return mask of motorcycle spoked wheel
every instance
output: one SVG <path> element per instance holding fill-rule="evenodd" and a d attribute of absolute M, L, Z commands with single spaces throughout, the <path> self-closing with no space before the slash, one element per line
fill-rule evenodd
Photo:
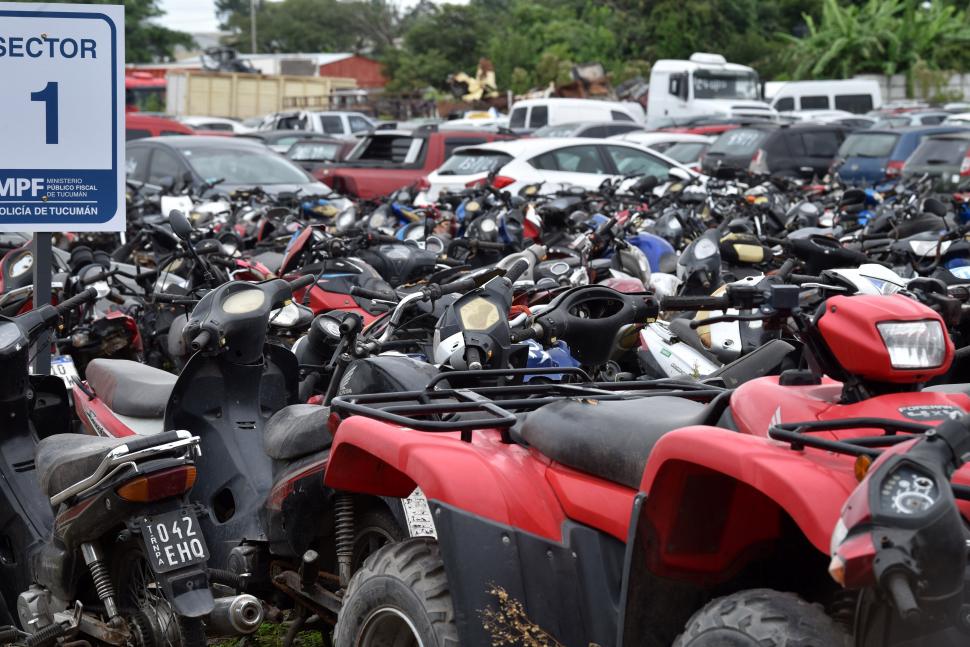
<path fill-rule="evenodd" d="M 189 618 L 178 616 L 162 592 L 162 587 L 147 560 L 144 550 L 140 544 L 132 541 L 118 547 L 112 554 L 112 580 L 119 608 L 132 629 L 133 647 L 205 647 L 206 643 L 204 624 L 202 618 Z"/>

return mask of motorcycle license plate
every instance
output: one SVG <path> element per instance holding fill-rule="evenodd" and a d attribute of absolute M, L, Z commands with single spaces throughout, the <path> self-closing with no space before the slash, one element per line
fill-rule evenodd
<path fill-rule="evenodd" d="M 70 389 L 74 386 L 75 382 L 79 380 L 79 375 L 72 358 L 73 357 L 56 355 L 51 357 L 51 375 L 58 377 L 64 382 L 66 387 Z"/>
<path fill-rule="evenodd" d="M 148 561 L 155 573 L 161 574 L 188 566 L 206 562 L 209 556 L 199 523 L 192 511 L 182 510 L 144 518 L 140 524 Z"/>

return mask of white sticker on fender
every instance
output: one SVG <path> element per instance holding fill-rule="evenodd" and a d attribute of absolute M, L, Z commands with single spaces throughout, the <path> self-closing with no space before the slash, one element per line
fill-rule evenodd
<path fill-rule="evenodd" d="M 408 497 L 402 500 L 402 505 L 408 527 L 410 537 L 430 537 L 437 538 L 437 535 L 432 515 L 426 498 L 420 488 L 416 488 Z"/>

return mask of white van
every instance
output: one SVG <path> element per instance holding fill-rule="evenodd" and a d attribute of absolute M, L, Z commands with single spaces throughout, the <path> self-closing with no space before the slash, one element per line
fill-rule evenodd
<path fill-rule="evenodd" d="M 638 104 L 590 99 L 556 98 L 517 100 L 512 107 L 509 120 L 509 128 L 518 133 L 528 133 L 544 126 L 587 121 L 623 121 L 640 123 L 644 121 L 643 110 Z"/>
<path fill-rule="evenodd" d="M 648 124 L 652 125 L 697 116 L 722 115 L 773 119 L 778 115 L 762 100 L 759 78 L 755 70 L 747 66 L 727 62 L 722 55 L 708 53 L 693 53 L 689 60 L 665 59 L 658 60 L 651 68 L 647 108 Z"/>
<path fill-rule="evenodd" d="M 864 114 L 881 106 L 882 100 L 880 85 L 876 80 L 851 79 L 847 80 L 828 80 L 794 81 L 781 84 L 774 92 L 771 98 L 772 107 L 781 112 L 800 110 L 842 110 L 858 114 Z"/>

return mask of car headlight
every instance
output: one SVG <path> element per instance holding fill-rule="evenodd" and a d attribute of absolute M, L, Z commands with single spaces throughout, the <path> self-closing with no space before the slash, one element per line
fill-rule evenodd
<path fill-rule="evenodd" d="M 253 288 L 239 291 L 227 297 L 222 303 L 221 309 L 228 314 L 244 314 L 252 312 L 262 307 L 266 299 L 264 294 L 260 289 Z"/>
<path fill-rule="evenodd" d="M 484 298 L 479 297 L 471 300 L 460 307 L 458 312 L 463 328 L 467 331 L 484 331 L 489 329 L 499 321 L 500 314 L 496 305 Z"/>
<path fill-rule="evenodd" d="M 718 251 L 717 245 L 710 238 L 699 238 L 693 248 L 693 255 L 698 260 L 703 260 L 712 256 Z"/>
<path fill-rule="evenodd" d="M 936 482 L 932 475 L 925 473 L 909 463 L 902 463 L 888 474 L 882 482 L 879 491 L 878 504 L 882 511 L 903 516 L 911 516 L 920 514 L 930 509 L 939 500 L 940 492 Z"/>
<path fill-rule="evenodd" d="M 932 319 L 907 322 L 885 322 L 877 324 L 877 328 L 889 353 L 891 366 L 896 369 L 927 369 L 941 366 L 945 360 L 946 350 L 946 337 L 941 323 Z"/>

